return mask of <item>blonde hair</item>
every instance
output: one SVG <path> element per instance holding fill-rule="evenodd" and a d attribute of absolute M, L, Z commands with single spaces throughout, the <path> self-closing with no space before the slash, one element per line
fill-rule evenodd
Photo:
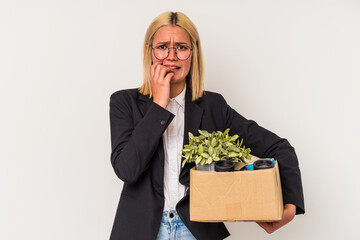
<path fill-rule="evenodd" d="M 139 90 L 141 94 L 152 96 L 150 77 L 150 70 L 152 63 L 152 44 L 153 38 L 158 29 L 164 26 L 178 26 L 182 28 L 189 34 L 191 42 L 192 48 L 191 65 L 189 73 L 186 78 L 187 87 L 188 85 L 192 90 L 192 101 L 202 97 L 204 92 L 204 77 L 203 70 L 204 72 L 203 59 L 201 45 L 199 35 L 195 25 L 186 15 L 180 12 L 166 12 L 161 14 L 152 21 L 147 30 L 145 36 L 143 50 L 143 83 Z"/>

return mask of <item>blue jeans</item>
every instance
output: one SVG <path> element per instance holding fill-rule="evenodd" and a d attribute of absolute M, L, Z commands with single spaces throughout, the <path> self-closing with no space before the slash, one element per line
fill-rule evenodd
<path fill-rule="evenodd" d="M 173 211 L 164 211 L 159 232 L 157 238 L 157 240 L 196 240 L 196 239 L 184 224 L 175 210 L 171 210 Z"/>

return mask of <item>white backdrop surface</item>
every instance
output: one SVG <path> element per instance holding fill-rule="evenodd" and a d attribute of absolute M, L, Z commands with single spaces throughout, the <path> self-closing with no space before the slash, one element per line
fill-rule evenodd
<path fill-rule="evenodd" d="M 227 239 L 360 239 L 360 233 L 357 228 L 360 215 L 359 161 L 357 155 L 359 146 L 360 34 L 360 2 L 355 0 L 313 0 L 295 1 L 291 0 L 219 1 L 137 1 L 61 0 L 0 0 L 0 231 L 0 239 L 9 240 L 36 239 L 69 240 L 82 239 L 91 240 L 108 239 L 123 183 L 115 176 L 110 163 L 110 136 L 108 108 L 110 94 L 120 89 L 139 87 L 142 81 L 142 69 L 141 48 L 146 28 L 152 19 L 164 11 L 182 11 L 190 17 L 198 28 L 202 41 L 205 60 L 206 90 L 220 92 L 232 107 L 247 118 L 253 119 L 263 126 L 288 139 L 297 151 L 303 180 L 306 214 L 297 216 L 291 223 L 269 236 L 254 223 L 226 223 L 232 235 Z"/>

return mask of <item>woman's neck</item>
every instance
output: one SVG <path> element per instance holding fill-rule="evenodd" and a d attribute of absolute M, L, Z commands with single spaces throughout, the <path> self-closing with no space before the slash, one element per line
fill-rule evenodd
<path fill-rule="evenodd" d="M 176 83 L 171 84 L 170 91 L 170 98 L 173 98 L 179 95 L 183 90 L 186 84 L 186 82 L 184 81 L 180 81 L 182 82 Z"/>

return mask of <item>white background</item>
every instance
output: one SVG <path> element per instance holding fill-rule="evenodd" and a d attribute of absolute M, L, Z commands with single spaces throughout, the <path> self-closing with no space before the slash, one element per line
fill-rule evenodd
<path fill-rule="evenodd" d="M 297 151 L 302 173 L 306 210 L 306 214 L 297 216 L 291 223 L 270 236 L 254 223 L 226 223 L 232 235 L 227 239 L 360 239 L 358 224 L 360 213 L 359 131 L 360 49 L 360 2 L 348 0 L 323 1 L 319 0 L 291 1 L 287 0 L 223 1 L 132 1 L 126 4 L 120 1 L 82 0 L 34 0 L 30 1 L 0 0 L 0 9 L 0 239 L 9 240 L 35 239 L 48 240 L 96 240 L 109 238 L 122 185 L 121 181 L 115 176 L 110 163 L 110 136 L 108 106 L 110 94 L 120 89 L 139 87 L 142 81 L 142 57 L 141 49 L 145 32 L 151 20 L 164 11 L 181 11 L 188 15 L 197 26 L 202 40 L 206 71 L 206 89 L 221 93 L 232 107 L 247 118 L 256 120 L 259 124 L 288 139 Z"/>

